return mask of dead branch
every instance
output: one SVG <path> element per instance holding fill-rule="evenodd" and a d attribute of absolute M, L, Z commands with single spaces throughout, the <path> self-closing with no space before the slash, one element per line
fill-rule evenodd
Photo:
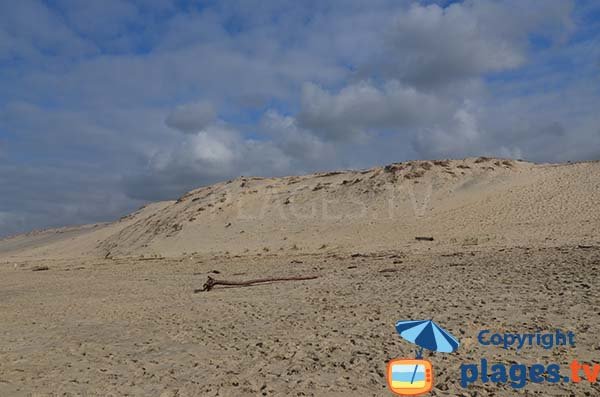
<path fill-rule="evenodd" d="M 135 260 L 140 261 L 154 261 L 163 260 L 166 258 L 162 257 L 140 257 Z"/>
<path fill-rule="evenodd" d="M 416 239 L 414 240 L 421 241 L 434 241 L 434 238 L 432 237 L 427 237 L 429 236 L 425 237 L 425 236 L 423 237 L 419 236 L 414 238 Z"/>
<path fill-rule="evenodd" d="M 194 293 L 209 291 L 216 285 L 233 286 L 252 286 L 256 284 L 271 282 L 286 281 L 294 281 L 309 280 L 318 278 L 320 276 L 304 276 L 296 277 L 274 278 L 267 278 L 244 281 L 236 281 L 220 280 L 207 276 L 207 280 L 202 289 L 198 289 L 194 290 Z"/>

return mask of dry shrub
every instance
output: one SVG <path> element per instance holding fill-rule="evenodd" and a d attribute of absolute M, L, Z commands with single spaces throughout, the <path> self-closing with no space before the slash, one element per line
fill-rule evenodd
<path fill-rule="evenodd" d="M 425 172 L 421 170 L 422 171 L 412 171 L 408 173 L 405 175 L 404 176 L 405 179 L 413 179 L 420 178 L 424 176 Z"/>
<path fill-rule="evenodd" d="M 491 158 L 485 157 L 483 156 L 476 158 L 474 162 L 477 163 L 487 162 L 491 160 Z"/>
<path fill-rule="evenodd" d="M 450 161 L 448 160 L 435 160 L 437 161 L 433 161 L 433 164 L 437 166 L 448 167 L 450 166 Z"/>
<path fill-rule="evenodd" d="M 426 161 L 420 164 L 420 167 L 425 170 L 430 170 L 432 168 L 432 164 L 430 162 Z"/>
<path fill-rule="evenodd" d="M 332 172 L 328 172 L 316 175 L 316 177 L 320 178 L 325 177 L 333 176 L 338 175 L 344 173 L 340 171 L 334 171 Z"/>
<path fill-rule="evenodd" d="M 405 168 L 403 164 L 401 163 L 393 163 L 395 164 L 391 164 L 384 167 L 384 171 L 389 173 L 390 172 L 394 172 L 399 171 Z"/>

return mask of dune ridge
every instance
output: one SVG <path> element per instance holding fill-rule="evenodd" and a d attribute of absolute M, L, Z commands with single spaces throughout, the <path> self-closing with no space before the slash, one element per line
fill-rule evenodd
<path fill-rule="evenodd" d="M 411 161 L 363 170 L 338 171 L 276 178 L 242 177 L 193 190 L 176 200 L 153 203 L 115 222 L 35 232 L 0 240 L 0 257 L 55 258 L 86 256 L 107 257 L 130 256 L 175 256 L 194 253 L 228 253 L 235 254 L 289 251 L 305 252 L 401 249 L 405 247 L 431 249 L 446 249 L 453 246 L 495 246 L 596 244 L 600 213 L 594 209 L 600 201 L 600 161 L 569 164 L 540 164 L 504 159 L 479 157 L 456 160 Z M 436 244 L 417 243 L 416 236 L 432 236 Z"/>

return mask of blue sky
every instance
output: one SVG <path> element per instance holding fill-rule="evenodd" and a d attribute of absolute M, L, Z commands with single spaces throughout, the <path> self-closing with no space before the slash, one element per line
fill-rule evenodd
<path fill-rule="evenodd" d="M 44 227 L 111 220 L 149 201 L 174 198 L 195 187 L 242 175 L 281 175 L 342 168 L 358 168 L 417 158 L 441 158 L 485 155 L 522 158 L 537 162 L 600 159 L 600 4 L 596 1 L 369 1 L 215 1 L 109 0 L 90 2 L 72 0 L 0 2 L 0 236 Z"/>

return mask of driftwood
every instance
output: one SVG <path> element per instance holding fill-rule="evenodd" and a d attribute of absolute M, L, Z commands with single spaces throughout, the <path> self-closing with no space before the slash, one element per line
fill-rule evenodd
<path fill-rule="evenodd" d="M 420 241 L 434 241 L 434 238 L 432 237 L 415 237 L 415 240 Z"/>
<path fill-rule="evenodd" d="M 194 293 L 209 291 L 216 285 L 233 286 L 252 286 L 256 284 L 271 282 L 284 281 L 294 281 L 309 280 L 318 278 L 320 276 L 304 276 L 296 277 L 274 278 L 269 278 L 259 279 L 244 281 L 236 281 L 220 280 L 207 276 L 207 280 L 202 289 L 198 289 L 194 290 Z"/>

